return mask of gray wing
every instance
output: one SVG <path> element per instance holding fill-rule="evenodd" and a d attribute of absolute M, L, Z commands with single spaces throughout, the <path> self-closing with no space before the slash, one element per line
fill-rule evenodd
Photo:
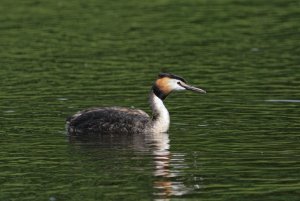
<path fill-rule="evenodd" d="M 94 133 L 100 134 L 104 134 L 111 133 L 109 134 L 124 133 L 139 133 L 145 131 L 148 127 L 150 122 L 150 118 L 148 114 L 141 110 L 132 109 L 119 107 L 105 107 L 103 108 L 91 108 L 86 110 L 80 111 L 75 114 L 67 119 L 67 127 L 69 134 Z"/>

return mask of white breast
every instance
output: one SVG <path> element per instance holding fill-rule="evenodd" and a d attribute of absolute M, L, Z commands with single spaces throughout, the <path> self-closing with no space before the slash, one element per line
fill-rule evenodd
<path fill-rule="evenodd" d="M 169 128 L 170 120 L 169 112 L 168 111 L 163 103 L 163 101 L 155 95 L 153 94 L 152 98 L 152 102 L 151 106 L 152 106 L 153 113 L 155 113 L 156 118 L 154 119 L 153 126 L 153 132 L 167 132 Z"/>

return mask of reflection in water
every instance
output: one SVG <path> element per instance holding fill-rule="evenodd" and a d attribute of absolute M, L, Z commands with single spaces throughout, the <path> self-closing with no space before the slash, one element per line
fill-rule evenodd
<path fill-rule="evenodd" d="M 187 193 L 188 189 L 183 182 L 179 181 L 173 181 L 184 174 L 180 170 L 186 166 L 184 163 L 184 154 L 174 153 L 170 153 L 169 134 L 167 133 L 154 133 L 149 135 L 147 140 L 148 144 L 152 145 L 152 149 L 154 164 L 155 166 L 153 174 L 155 178 L 153 186 L 154 188 L 154 194 L 160 199 L 165 199 L 171 196 L 179 196 Z"/>
<path fill-rule="evenodd" d="M 184 173 L 181 171 L 188 166 L 185 163 L 185 154 L 175 153 L 170 152 L 170 142 L 168 133 L 149 133 L 146 135 L 117 135 L 113 136 L 109 135 L 88 137 L 86 136 L 69 136 L 70 143 L 95 145 L 99 148 L 105 148 L 120 149 L 129 148 L 140 153 L 150 154 L 153 156 L 154 168 L 153 174 L 154 178 L 153 185 L 154 196 L 159 200 L 161 199 L 165 200 L 173 196 L 180 196 L 185 194 L 192 190 L 185 186 L 185 184 L 179 179 L 184 177 Z"/>
<path fill-rule="evenodd" d="M 278 100 L 272 99 L 268 100 L 265 101 L 267 102 L 276 102 L 291 103 L 300 103 L 300 100 L 296 100 L 286 99 L 279 100 L 278 98 Z"/>

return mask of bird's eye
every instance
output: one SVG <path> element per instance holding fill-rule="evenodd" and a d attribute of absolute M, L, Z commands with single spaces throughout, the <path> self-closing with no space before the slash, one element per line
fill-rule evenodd
<path fill-rule="evenodd" d="M 180 82 L 177 82 L 178 85 L 180 85 Z"/>

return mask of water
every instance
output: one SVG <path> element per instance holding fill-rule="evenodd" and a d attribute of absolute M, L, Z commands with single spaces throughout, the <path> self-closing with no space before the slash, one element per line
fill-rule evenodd
<path fill-rule="evenodd" d="M 215 0 L 211 1 L 172 1 L 158 0 L 149 2 L 133 1 L 55 1 L 44 2 L 35 0 L 13 1 L 2 0 L 0 4 L 1 87 L 0 94 L 0 200 L 161 200 L 165 199 L 178 200 L 299 200 L 300 178 L 300 123 L 300 95 L 299 2 L 294 0 L 254 1 Z M 207 90 L 206 96 L 187 92 L 172 94 L 165 100 L 171 115 L 171 128 L 168 134 L 149 137 L 136 136 L 119 138 L 81 139 L 69 139 L 65 134 L 64 125 L 65 117 L 81 109 L 93 106 L 104 106 L 115 105 L 140 108 L 150 113 L 147 101 L 148 91 L 157 73 L 165 70 L 183 76 L 189 83 Z"/>

